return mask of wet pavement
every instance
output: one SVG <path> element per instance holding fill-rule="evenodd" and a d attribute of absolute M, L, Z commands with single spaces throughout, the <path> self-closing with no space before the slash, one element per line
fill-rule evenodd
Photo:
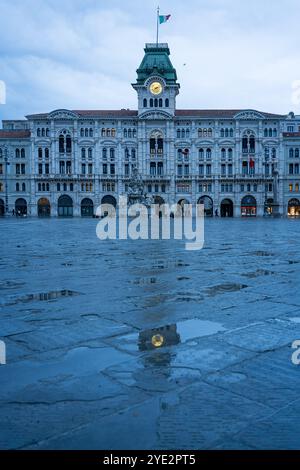
<path fill-rule="evenodd" d="M 299 242 L 300 220 L 260 220 L 218 219 L 205 221 L 205 248 L 200 251 L 187 252 L 183 241 L 99 241 L 95 233 L 96 221 L 92 219 L 1 219 L 0 224 L 1 236 L 0 259 L 0 339 L 6 342 L 7 365 L 0 365 L 0 448 L 37 449 L 262 449 L 300 449 L 300 367 L 292 363 L 292 343 L 300 337 L 300 259 Z"/>

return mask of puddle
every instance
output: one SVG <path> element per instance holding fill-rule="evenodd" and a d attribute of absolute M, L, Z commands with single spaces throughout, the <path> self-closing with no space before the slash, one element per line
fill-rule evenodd
<path fill-rule="evenodd" d="M 79 294 L 81 293 L 69 290 L 62 290 L 58 291 L 52 291 L 45 293 L 30 294 L 23 297 L 18 298 L 10 302 L 4 304 L 7 306 L 10 306 L 15 305 L 19 303 L 26 303 L 34 301 L 46 301 L 55 300 L 59 298 L 65 297 L 69 297 L 77 295 L 81 295 Z"/>
<path fill-rule="evenodd" d="M 220 323 L 196 319 L 192 319 L 190 320 L 185 320 L 177 323 L 141 331 L 139 334 L 133 333 L 117 338 L 117 347 L 128 352 L 147 351 L 160 349 L 172 346 L 202 337 L 213 335 L 226 330 Z"/>
<path fill-rule="evenodd" d="M 290 321 L 294 323 L 300 323 L 300 317 L 293 317 L 289 318 Z"/>
<path fill-rule="evenodd" d="M 207 294 L 212 297 L 213 296 L 229 292 L 234 292 L 239 291 L 248 287 L 248 286 L 244 284 L 230 283 L 224 283 L 226 284 L 222 284 L 207 288 L 206 291 Z"/>
<path fill-rule="evenodd" d="M 178 333 L 180 334 L 181 342 L 185 342 L 192 339 L 205 336 L 209 336 L 217 333 L 226 330 L 220 323 L 202 320 L 196 319 L 191 319 L 193 320 L 188 320 L 177 323 Z"/>
<path fill-rule="evenodd" d="M 270 271 L 261 269 L 259 269 L 254 272 L 243 273 L 242 276 L 249 278 L 249 279 L 254 278 L 261 276 L 263 276 L 274 275 L 275 273 L 274 271 Z"/>

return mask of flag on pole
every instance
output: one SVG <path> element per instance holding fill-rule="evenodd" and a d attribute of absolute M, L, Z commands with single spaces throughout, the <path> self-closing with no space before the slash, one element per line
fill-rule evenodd
<path fill-rule="evenodd" d="M 159 15 L 159 23 L 161 24 L 166 22 L 170 19 L 171 15 L 170 14 L 168 15 Z"/>

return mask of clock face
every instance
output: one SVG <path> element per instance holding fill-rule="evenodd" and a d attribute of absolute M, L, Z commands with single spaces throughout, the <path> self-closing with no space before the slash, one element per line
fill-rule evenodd
<path fill-rule="evenodd" d="M 161 93 L 163 89 L 161 84 L 162 83 L 158 82 L 155 81 L 151 83 L 150 87 L 150 91 L 153 95 L 157 95 Z"/>

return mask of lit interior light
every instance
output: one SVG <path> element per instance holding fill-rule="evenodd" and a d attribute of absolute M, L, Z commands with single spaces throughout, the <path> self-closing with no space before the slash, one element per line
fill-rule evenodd
<path fill-rule="evenodd" d="M 152 337 L 151 341 L 153 346 L 156 347 L 161 347 L 163 345 L 164 341 L 164 337 L 162 335 L 158 334 L 157 334 L 153 336 Z"/>

